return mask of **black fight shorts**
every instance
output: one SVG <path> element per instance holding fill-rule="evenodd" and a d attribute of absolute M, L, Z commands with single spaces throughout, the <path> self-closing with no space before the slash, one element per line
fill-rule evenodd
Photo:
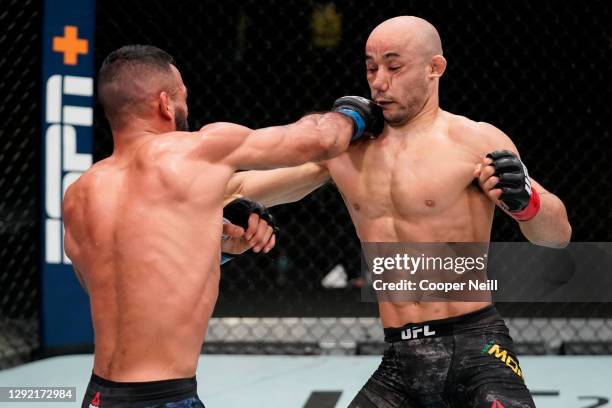
<path fill-rule="evenodd" d="M 381 364 L 350 404 L 349 408 L 393 408 L 432 407 L 501 408 L 515 408 L 536 407 L 525 383 L 508 329 L 493 305 L 465 315 L 415 324 L 408 324 L 404 327 L 385 329 L 385 341 L 389 343 L 384 353 Z"/>
<path fill-rule="evenodd" d="M 81 407 L 88 408 L 205 408 L 197 395 L 197 383 L 195 377 L 190 378 L 145 382 L 113 382 L 92 374 Z"/>

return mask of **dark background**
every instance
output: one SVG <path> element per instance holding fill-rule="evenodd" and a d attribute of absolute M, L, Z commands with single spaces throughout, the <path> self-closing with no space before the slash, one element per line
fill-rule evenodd
<path fill-rule="evenodd" d="M 609 138 L 610 97 L 605 76 L 612 42 L 608 27 L 610 12 L 605 3 L 567 3 L 516 1 L 507 3 L 478 1 L 391 2 L 323 2 L 299 1 L 203 2 L 195 6 L 182 2 L 170 10 L 161 2 L 148 2 L 146 9 L 129 0 L 120 4 L 99 2 L 96 45 L 98 66 L 109 52 L 128 43 L 156 44 L 174 55 L 189 89 L 190 119 L 193 130 L 208 122 L 231 121 L 255 128 L 294 121 L 308 111 L 328 109 L 334 99 L 345 94 L 370 95 L 365 78 L 363 48 L 370 30 L 387 18 L 408 13 L 428 19 L 440 32 L 448 68 L 441 82 L 440 96 L 442 109 L 496 125 L 513 139 L 533 177 L 565 201 L 574 232 L 573 241 L 609 241 L 612 224 L 609 172 L 610 151 L 605 147 Z M 350 219 L 334 186 L 328 185 L 298 203 L 278 207 L 273 210 L 283 228 L 283 238 L 271 256 L 244 255 L 225 268 L 215 315 L 330 315 L 377 314 L 375 305 L 359 303 L 359 290 L 324 290 L 319 281 L 336 265 L 342 263 L 352 278 L 359 275 L 359 245 Z M 331 4 L 343 21 L 337 46 L 317 47 L 313 13 Z M 514 222 L 500 212 L 496 216 L 492 239 L 496 241 L 524 240 Z M 98 108 L 95 159 L 103 158 L 112 151 L 111 137 Z M 536 312 L 523 306 L 506 309 L 510 314 Z M 551 307 L 550 313 L 559 313 L 558 307 Z M 542 304 L 533 308 L 542 314 Z"/>
<path fill-rule="evenodd" d="M 190 123 L 193 130 L 208 122 L 231 121 L 255 128 L 294 121 L 307 111 L 328 109 L 335 98 L 349 94 L 368 95 L 363 58 L 364 43 L 371 29 L 388 17 L 405 14 L 421 16 L 437 26 L 449 65 L 440 85 L 441 108 L 498 126 L 513 139 L 533 177 L 565 201 L 573 229 L 573 241 L 609 241 L 612 229 L 612 207 L 610 197 L 610 131 L 611 101 L 609 78 L 612 41 L 609 4 L 604 1 L 570 2 L 516 0 L 511 2 L 459 1 L 318 2 L 314 1 L 181 1 L 174 2 L 125 0 L 121 2 L 98 1 L 96 52 L 97 66 L 110 51 L 129 43 L 153 44 L 173 53 L 189 89 Z M 38 318 L 38 299 L 40 176 L 40 55 L 41 5 L 34 1 L 0 0 L 0 93 L 4 101 L 0 105 L 0 245 L 0 320 L 11 320 L 10 331 Z M 283 228 L 282 240 L 270 256 L 243 255 L 224 269 L 216 315 L 376 315 L 375 305 L 359 303 L 359 290 L 323 290 L 319 281 L 337 264 L 343 264 L 353 279 L 359 272 L 359 247 L 352 224 L 335 188 L 328 184 L 300 202 L 272 209 Z M 538 305 L 502 305 L 507 315 L 592 316 L 611 312 L 604 304 Z M 95 127 L 95 161 L 103 158 L 112 152 L 112 138 L 98 106 Z M 492 237 L 495 241 L 523 241 L 515 222 L 497 212 Z M 327 29 L 335 22 L 331 6 L 342 20 L 339 34 Z M 317 46 L 317 39 L 331 38 L 331 45 Z M 313 16 L 326 14 L 333 18 L 316 20 Z"/>
<path fill-rule="evenodd" d="M 0 353 L 0 369 L 19 362 L 22 356 L 29 356 L 30 350 L 38 348 L 39 340 L 38 331 L 40 243 L 40 160 L 41 140 L 40 117 L 41 101 L 40 97 L 41 67 L 41 6 L 32 0 L 18 1 L 0 0 L 0 94 L 2 98 L 0 105 Z"/>

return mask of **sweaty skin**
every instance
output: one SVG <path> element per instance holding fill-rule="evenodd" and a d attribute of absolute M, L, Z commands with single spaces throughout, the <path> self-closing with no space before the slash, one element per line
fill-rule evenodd
<path fill-rule="evenodd" d="M 475 163 L 489 151 L 493 150 L 501 144 L 493 144 L 494 137 L 487 134 L 486 126 L 438 109 L 425 127 L 398 134 L 390 128 L 378 139 L 356 146 L 340 156 L 325 163 L 330 175 L 340 191 L 356 229 L 357 234 L 361 242 L 489 242 L 495 204 L 484 195 L 472 182 Z M 379 308 L 383 327 L 400 327 L 407 323 L 424 321 L 464 314 L 481 308 L 489 303 L 477 302 L 379 302 Z"/>
<path fill-rule="evenodd" d="M 494 211 L 502 190 L 493 188 L 497 181 L 485 155 L 493 150 L 506 149 L 518 153 L 513 143 L 503 132 L 491 125 L 452 114 L 439 108 L 438 91 L 439 79 L 446 65 L 437 31 L 427 21 L 414 17 L 397 17 L 384 22 L 371 33 L 366 45 L 366 61 L 367 77 L 373 98 L 383 109 L 387 125 L 382 135 L 375 139 L 353 145 L 344 153 L 328 161 L 307 164 L 293 169 L 283 169 L 267 172 L 246 172 L 236 174 L 228 186 L 228 194 L 243 195 L 270 205 L 298 200 L 331 178 L 341 193 L 361 242 L 489 242 Z M 566 245 L 571 234 L 565 208 L 559 199 L 532 180 L 541 198 L 541 210 L 532 220 L 519 223 L 523 234 L 532 242 L 553 247 Z M 461 315 L 484 307 L 488 302 L 378 302 L 383 327 L 400 327 L 406 324 Z M 480 177 L 482 183 L 475 185 L 473 180 Z"/>
<path fill-rule="evenodd" d="M 341 114 L 310 115 L 291 125 L 254 130 L 230 123 L 219 123 L 206 126 L 198 132 L 177 132 L 174 111 L 186 110 L 186 90 L 176 69 L 172 66 L 179 84 L 178 99 L 174 101 L 162 92 L 159 98 L 148 101 L 155 107 L 146 118 L 135 117 L 120 129 L 113 129 L 114 151 L 110 157 L 95 164 L 68 188 L 64 198 L 65 250 L 90 297 L 95 337 L 94 374 L 113 381 L 134 382 L 194 377 L 207 326 L 218 295 L 223 208 L 225 187 L 236 169 L 256 169 L 298 165 L 309 161 L 332 157 L 347 148 L 352 132 L 352 122 Z"/>

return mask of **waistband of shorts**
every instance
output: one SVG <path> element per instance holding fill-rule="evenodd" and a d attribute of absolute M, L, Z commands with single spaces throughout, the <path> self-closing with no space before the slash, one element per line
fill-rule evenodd
<path fill-rule="evenodd" d="M 196 377 L 143 382 L 116 382 L 105 379 L 92 373 L 90 383 L 101 395 L 111 399 L 114 398 L 119 398 L 123 400 L 137 402 L 142 401 L 168 399 L 186 399 L 197 395 L 197 384 Z"/>
<path fill-rule="evenodd" d="M 390 343 L 395 342 L 445 336 L 451 336 L 457 330 L 478 322 L 483 319 L 493 317 L 499 317 L 501 318 L 495 306 L 491 304 L 479 310 L 458 316 L 416 323 L 409 323 L 401 327 L 395 328 L 384 328 L 384 333 L 385 341 Z"/>

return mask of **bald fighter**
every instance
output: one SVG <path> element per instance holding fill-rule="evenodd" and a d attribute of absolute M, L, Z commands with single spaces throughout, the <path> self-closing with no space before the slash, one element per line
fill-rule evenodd
<path fill-rule="evenodd" d="M 196 393 L 195 372 L 206 329 L 218 295 L 221 251 L 235 254 L 251 247 L 256 251 L 267 252 L 275 242 L 265 208 L 249 200 L 232 201 L 224 210 L 225 188 L 235 169 L 257 169 L 299 165 L 308 161 L 330 158 L 340 153 L 363 135 L 380 133 L 383 121 L 382 114 L 374 103 L 362 98 L 342 98 L 334 104 L 334 112 L 309 115 L 292 124 L 255 130 L 229 123 L 212 123 L 195 132 L 187 132 L 187 90 L 171 56 L 157 48 L 149 46 L 127 46 L 111 53 L 103 63 L 98 76 L 98 94 L 113 134 L 114 150 L 110 157 L 95 164 L 68 188 L 64 200 L 65 250 L 90 298 L 95 338 L 93 373 L 82 407 L 203 407 Z M 223 230 L 223 215 L 232 223 Z M 222 231 L 228 239 L 222 242 Z"/>
<path fill-rule="evenodd" d="M 298 200 L 331 178 L 341 193 L 360 240 L 366 242 L 489 242 L 495 205 L 515 219 L 525 237 L 535 244 L 561 248 L 570 241 L 571 229 L 563 202 L 529 176 L 511 139 L 496 127 L 447 112 L 439 108 L 439 81 L 447 65 L 437 30 L 422 18 L 403 16 L 385 21 L 372 31 L 365 46 L 365 67 L 372 98 L 382 108 L 387 125 L 380 137 L 367 143 L 358 143 L 333 159 L 290 169 L 237 173 L 228 185 L 228 195 L 245 195 L 269 205 Z M 350 404 L 351 408 L 432 407 L 533 407 L 534 403 L 527 388 L 505 323 L 490 302 L 379 302 L 380 316 L 388 344 L 380 366 Z M 403 335 L 408 332 L 423 333 L 426 325 L 428 337 Z"/>

